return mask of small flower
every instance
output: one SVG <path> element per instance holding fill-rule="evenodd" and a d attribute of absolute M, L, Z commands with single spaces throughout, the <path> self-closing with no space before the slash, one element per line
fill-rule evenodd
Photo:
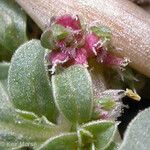
<path fill-rule="evenodd" d="M 74 59 L 74 64 L 80 64 L 85 66 L 88 67 L 87 54 L 85 49 L 81 48 L 79 49 L 77 49 L 75 58 Z"/>
<path fill-rule="evenodd" d="M 99 119 L 97 118 L 102 119 L 111 119 L 115 120 L 120 116 L 122 112 L 122 108 L 125 106 L 122 102 L 121 100 L 124 96 L 125 98 L 125 91 L 123 90 L 106 90 L 106 91 L 101 93 L 100 98 L 95 100 L 94 114 L 94 118 Z"/>
<path fill-rule="evenodd" d="M 100 38 L 93 33 L 90 33 L 86 35 L 85 38 L 85 45 L 84 46 L 87 52 L 88 57 L 96 56 L 97 55 L 97 51 L 101 48 Z"/>
<path fill-rule="evenodd" d="M 90 58 L 94 58 L 100 63 L 106 64 L 106 65 L 110 66 L 114 66 L 120 68 L 124 67 L 129 63 L 128 59 L 118 57 L 113 54 L 108 50 L 106 42 L 109 42 L 111 38 L 111 33 L 109 29 L 105 27 L 98 27 L 94 26 L 89 28 L 89 31 L 84 30 L 82 27 L 78 16 L 66 15 L 64 15 L 59 17 L 55 17 L 54 21 L 52 23 L 50 28 L 42 34 L 41 41 L 42 45 L 47 48 L 51 49 L 51 53 L 48 53 L 49 56 L 47 57 L 49 62 L 52 66 L 51 70 L 53 74 L 57 65 L 68 66 L 76 64 L 80 64 L 86 66 L 84 67 L 88 67 L 88 59 Z"/>
<path fill-rule="evenodd" d="M 107 65 L 116 66 L 121 67 L 119 68 L 123 68 L 127 66 L 130 61 L 130 60 L 126 58 L 122 58 L 118 57 L 113 54 L 106 51 L 107 50 L 103 50 L 99 52 L 97 57 L 97 61 Z"/>
<path fill-rule="evenodd" d="M 120 116 L 123 111 L 124 106 L 125 107 L 128 108 L 127 106 L 123 104 L 122 99 L 123 97 L 127 96 L 133 99 L 138 101 L 140 100 L 140 96 L 136 93 L 129 89 L 125 90 L 127 91 L 123 90 L 107 90 L 101 93 L 101 94 L 99 98 L 95 100 L 95 104 L 93 112 L 93 118 L 98 119 L 111 119 L 115 120 Z"/>
<path fill-rule="evenodd" d="M 52 67 L 51 69 L 52 75 L 55 71 L 55 69 L 58 64 L 63 64 L 69 60 L 69 54 L 68 53 L 60 52 L 62 53 L 58 52 L 53 52 L 52 54 L 51 52 L 48 59 L 51 60 L 52 65 L 51 63 Z"/>

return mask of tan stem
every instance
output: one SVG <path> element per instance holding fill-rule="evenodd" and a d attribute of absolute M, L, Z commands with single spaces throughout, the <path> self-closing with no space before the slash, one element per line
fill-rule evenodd
<path fill-rule="evenodd" d="M 61 15 L 66 13 L 77 14 L 89 23 L 97 22 L 101 24 L 105 25 L 111 28 L 113 34 L 112 43 L 116 48 L 114 51 L 116 54 L 124 57 L 128 57 L 132 61 L 130 65 L 137 70 L 146 75 L 150 77 L 150 15 L 145 11 L 131 2 L 127 0 L 70 0 L 16 0 L 32 18 L 39 26 L 43 30 L 48 26 L 50 22 L 50 18 L 55 15 Z"/>

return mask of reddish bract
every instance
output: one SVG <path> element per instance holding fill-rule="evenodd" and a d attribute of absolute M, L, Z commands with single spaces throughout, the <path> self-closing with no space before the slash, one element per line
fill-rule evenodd
<path fill-rule="evenodd" d="M 53 72 L 55 71 L 55 67 L 59 64 L 64 64 L 62 65 L 68 66 L 76 64 L 80 64 L 86 66 L 88 66 L 88 58 L 95 57 L 99 63 L 101 63 L 113 66 L 122 67 L 126 66 L 128 63 L 127 59 L 117 57 L 108 51 L 106 47 L 102 44 L 103 42 L 101 37 L 91 31 L 88 31 L 88 32 L 83 29 L 82 29 L 80 21 L 78 17 L 79 16 L 66 15 L 62 15 L 64 16 L 56 17 L 54 23 L 53 21 L 53 26 L 54 24 L 58 24 L 64 27 L 68 30 L 69 33 L 67 37 L 60 41 L 56 41 L 56 47 L 58 48 L 56 52 L 56 50 L 52 50 L 49 55 L 51 55 L 48 57 L 53 67 L 52 68 Z M 65 64 L 68 63 L 67 65 Z"/>
<path fill-rule="evenodd" d="M 80 30 L 81 28 L 81 26 L 79 18 L 77 15 L 73 16 L 69 15 L 62 15 L 64 16 L 57 17 L 56 20 L 56 24 L 62 25 L 63 26 L 67 28 L 69 27 L 74 30 Z"/>

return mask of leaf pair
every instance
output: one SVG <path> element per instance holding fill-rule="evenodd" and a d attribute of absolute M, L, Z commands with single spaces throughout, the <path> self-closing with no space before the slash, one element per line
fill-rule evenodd
<path fill-rule="evenodd" d="M 81 126 L 80 125 L 79 134 L 75 133 L 71 133 L 63 134 L 60 135 L 49 139 L 42 145 L 40 147 L 38 150 L 47 150 L 51 149 L 56 150 L 75 150 L 79 149 L 84 150 L 93 150 L 100 149 L 98 150 L 104 149 L 108 147 L 112 141 L 114 137 L 114 135 L 116 131 L 116 125 L 113 123 L 115 122 L 107 121 L 95 121 L 88 123 Z M 80 140 L 84 140 L 84 142 L 82 141 L 83 142 L 81 146 L 80 144 Z M 88 135 L 85 134 L 90 134 L 90 140 L 88 140 Z"/>
<path fill-rule="evenodd" d="M 73 124 L 84 123 L 90 120 L 93 108 L 93 94 L 92 83 L 90 75 L 85 67 L 79 66 L 72 66 L 68 68 L 61 72 L 59 72 L 52 76 L 52 86 L 54 98 L 56 104 L 61 113 Z"/>
<path fill-rule="evenodd" d="M 28 113 L 25 118 L 23 115 L 20 115 L 21 111 L 18 113 L 13 106 L 10 101 L 6 91 L 5 90 L 2 84 L 0 82 L 0 146 L 1 146 L 7 149 L 6 147 L 8 147 L 8 149 L 20 147 L 25 146 L 32 146 L 35 148 L 45 141 L 45 140 L 51 136 L 56 134 L 58 131 L 57 127 L 51 124 L 51 125 L 46 123 L 46 122 L 38 120 L 38 118 L 35 120 L 33 116 L 33 114 Z"/>
<path fill-rule="evenodd" d="M 10 127 L 7 127 L 6 133 L 8 133 L 10 138 L 9 130 L 13 132 L 16 136 L 12 138 L 17 140 L 17 144 L 19 140 L 21 146 L 26 146 L 30 143 L 31 146 L 37 147 L 43 142 L 39 149 L 65 149 L 76 148 L 80 145 L 82 149 L 87 148 L 89 145 L 97 147 L 104 147 L 109 145 L 113 138 L 116 127 L 115 123 L 110 121 L 104 122 L 99 121 L 97 122 L 91 122 L 87 123 L 86 122 L 90 121 L 93 108 L 93 95 L 92 82 L 89 74 L 86 68 L 79 66 L 73 66 L 66 69 L 57 71 L 55 75 L 52 76 L 52 84 L 48 76 L 48 71 L 45 65 L 44 60 L 45 50 L 40 44 L 39 40 L 33 40 L 21 46 L 15 53 L 12 59 L 9 71 L 8 80 L 8 87 L 11 100 L 15 108 L 22 110 L 13 111 L 14 116 L 10 115 L 10 118 L 14 121 L 10 121 Z M 57 117 L 57 109 L 69 120 L 72 125 L 76 126 L 75 132 L 59 134 L 63 131 L 58 127 L 53 125 L 48 120 L 53 121 L 54 123 Z M 88 143 L 83 140 L 88 137 L 83 131 L 89 132 L 93 135 Z M 19 135 L 23 137 L 24 145 L 18 138 Z M 46 116 L 48 119 L 47 121 L 43 117 L 42 116 Z M 81 142 L 81 146 L 79 140 L 81 136 Z M 85 122 L 86 124 L 80 125 Z M 1 121 L 0 124 L 4 124 Z M 6 139 L 6 143 L 9 141 Z M 40 115 L 42 118 L 39 119 Z M 2 125 L 2 130 L 4 127 Z M 57 107 L 55 107 L 55 103 Z M 53 136 L 57 134 L 57 136 Z"/>
<path fill-rule="evenodd" d="M 47 69 L 44 65 L 44 61 L 45 49 L 40 45 L 40 41 L 34 40 L 33 40 L 28 43 L 23 45 L 17 50 L 12 59 L 9 71 L 8 82 L 8 86 L 10 97 L 12 101 L 16 108 L 27 111 L 32 112 L 40 116 L 45 116 L 51 121 L 55 122 L 56 118 L 56 111 L 53 99 L 51 87 L 51 83 L 49 82 L 49 78 L 46 69 Z"/>
<path fill-rule="evenodd" d="M 57 106 L 67 119 L 73 123 L 77 123 L 77 122 L 81 123 L 89 121 L 92 113 L 93 105 L 93 99 L 92 82 L 88 70 L 81 66 L 74 66 L 67 69 L 52 76 L 52 86 L 50 81 L 49 81 L 47 68 L 44 65 L 44 60 L 45 48 L 41 47 L 40 42 L 36 40 L 33 40 L 23 45 L 17 50 L 12 59 L 9 71 L 8 84 L 9 91 L 11 99 L 16 108 L 32 112 L 40 116 L 46 116 L 49 120 L 54 122 L 56 119 L 56 110 L 53 99 L 52 92 L 53 90 L 54 99 Z"/>

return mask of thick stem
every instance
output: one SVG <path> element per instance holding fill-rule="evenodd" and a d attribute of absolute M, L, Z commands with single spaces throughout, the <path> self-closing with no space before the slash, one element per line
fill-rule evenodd
<path fill-rule="evenodd" d="M 112 43 L 116 48 L 113 52 L 124 57 L 128 57 L 132 61 L 130 64 L 133 68 L 150 77 L 150 19 L 150 15 L 145 11 L 131 2 L 124 0 L 94 0 L 96 1 L 88 0 L 43 0 L 16 0 L 32 18 L 39 26 L 43 30 L 48 26 L 50 22 L 50 18 L 55 15 L 61 15 L 66 13 L 77 14 L 83 18 L 88 23 L 98 22 L 99 23 L 107 26 L 111 28 L 113 34 Z"/>

